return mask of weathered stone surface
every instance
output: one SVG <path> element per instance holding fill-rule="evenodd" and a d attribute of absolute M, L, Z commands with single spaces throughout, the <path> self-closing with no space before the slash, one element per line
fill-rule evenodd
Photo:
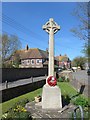
<path fill-rule="evenodd" d="M 61 93 L 60 88 L 58 86 L 52 87 L 51 87 L 48 85 L 44 85 L 42 93 L 42 109 L 61 109 L 62 107 Z"/>
<path fill-rule="evenodd" d="M 59 78 L 64 76 L 65 78 L 69 78 L 71 82 L 72 78 L 73 80 L 72 71 L 71 71 L 66 70 L 59 73 Z"/>
<path fill-rule="evenodd" d="M 54 35 L 59 29 L 60 31 L 60 26 L 52 19 L 54 18 L 50 18 L 48 22 L 47 21 L 45 25 L 43 25 L 43 29 L 48 33 L 49 33 L 49 69 L 48 70 L 49 76 L 54 76 Z"/>
<path fill-rule="evenodd" d="M 47 84 L 47 78 L 46 81 L 46 85 L 44 85 L 42 95 L 42 109 L 52 109 L 50 110 L 56 109 L 60 109 L 62 108 L 61 93 L 61 92 L 58 86 L 56 86 L 52 87 Z M 60 31 L 60 26 L 52 19 L 54 18 L 50 18 L 48 22 L 47 21 L 45 25 L 43 25 L 43 29 L 47 32 L 49 33 L 49 65 L 48 69 L 49 67 L 48 71 L 49 75 L 48 73 L 49 78 L 50 76 L 54 76 L 54 35 L 59 29 Z"/>
<path fill-rule="evenodd" d="M 35 118 L 37 120 L 45 120 L 43 119 L 47 120 L 45 119 L 49 120 L 53 119 L 54 120 L 58 119 L 56 120 L 64 120 L 62 119 L 66 120 L 70 120 L 71 114 L 73 111 L 75 107 L 74 105 L 70 104 L 68 106 L 64 106 L 60 111 L 56 110 L 46 110 L 42 109 L 41 103 L 39 104 L 38 104 L 33 101 L 34 102 L 27 103 L 25 107 L 31 114 L 32 118 Z M 66 109 L 67 108 L 69 109 Z"/>

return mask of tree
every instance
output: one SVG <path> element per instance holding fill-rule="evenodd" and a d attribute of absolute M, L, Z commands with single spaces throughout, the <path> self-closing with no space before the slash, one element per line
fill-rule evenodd
<path fill-rule="evenodd" d="M 0 47 L 1 48 L 0 51 L 0 55 L 2 58 L 2 67 L 11 67 L 9 68 L 13 67 L 12 62 L 10 60 L 11 56 L 13 55 L 15 51 L 21 48 L 21 43 L 17 36 L 13 35 L 10 35 L 10 36 L 6 34 L 3 34 L 2 36 L 2 40 L 1 44 L 2 42 L 2 47 Z M 2 49 L 2 53 L 1 55 L 1 51 Z"/>
<path fill-rule="evenodd" d="M 21 44 L 17 36 L 14 35 L 10 36 L 6 34 L 3 34 L 2 37 L 2 61 L 4 61 L 8 58 L 17 50 L 21 48 Z"/>
<path fill-rule="evenodd" d="M 84 66 L 87 59 L 84 57 L 79 56 L 79 57 L 74 58 L 72 62 L 72 66 L 78 67 L 79 66 L 80 66 L 82 70 Z"/>
<path fill-rule="evenodd" d="M 13 67 L 15 68 L 19 68 L 20 62 L 20 54 L 16 51 L 15 50 L 12 60 L 13 58 L 12 62 L 13 60 Z"/>
<path fill-rule="evenodd" d="M 89 23 L 90 19 L 90 2 L 80 2 L 82 3 L 77 3 L 77 9 L 76 7 L 73 13 L 73 15 L 77 16 L 76 17 L 79 21 L 79 22 L 78 26 L 71 29 L 71 31 L 73 34 L 75 36 L 79 38 L 80 38 L 80 39 L 85 41 L 85 44 L 83 48 L 83 52 L 84 52 L 86 56 L 90 57 L 90 21 Z"/>

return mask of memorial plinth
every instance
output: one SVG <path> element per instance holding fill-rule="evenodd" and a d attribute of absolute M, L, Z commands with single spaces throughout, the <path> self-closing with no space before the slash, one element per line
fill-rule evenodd
<path fill-rule="evenodd" d="M 46 83 L 43 87 L 42 96 L 42 109 L 50 109 L 52 110 L 55 109 L 53 110 L 57 109 L 61 109 L 62 107 L 61 92 L 60 88 L 56 85 L 56 80 L 54 76 L 54 35 L 60 28 L 56 22 L 54 22 L 53 18 L 50 18 L 48 22 L 44 25 L 43 24 L 43 28 L 49 35 L 49 61 L 48 72 L 49 74 L 47 80 L 46 78 Z"/>
<path fill-rule="evenodd" d="M 52 87 L 48 86 L 50 85 L 45 85 L 43 86 L 42 97 L 42 109 L 46 109 L 49 110 L 47 109 L 53 110 L 51 109 L 55 110 L 53 109 L 57 110 L 60 110 L 62 107 L 61 94 L 61 92 L 58 86 Z"/>

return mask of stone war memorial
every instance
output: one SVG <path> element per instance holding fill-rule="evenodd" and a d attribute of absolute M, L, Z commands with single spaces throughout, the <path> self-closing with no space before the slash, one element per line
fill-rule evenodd
<path fill-rule="evenodd" d="M 42 104 L 42 109 L 56 110 L 60 110 L 62 107 L 61 92 L 60 88 L 57 86 L 57 81 L 54 75 L 54 35 L 59 29 L 60 31 L 60 26 L 52 19 L 54 18 L 50 18 L 48 22 L 42 27 L 44 31 L 45 30 L 49 35 L 49 60 L 48 73 L 48 77 L 46 79 L 46 83 L 43 87 L 42 96 L 42 101 L 41 106 Z"/>
<path fill-rule="evenodd" d="M 35 96 L 35 101 L 27 103 L 25 107 L 28 111 L 30 111 L 34 119 L 35 118 L 45 118 L 49 117 L 53 115 L 56 118 L 60 118 L 61 114 L 58 112 L 62 110 L 62 104 L 61 91 L 59 87 L 57 85 L 57 81 L 55 76 L 54 75 L 54 35 L 59 29 L 60 31 L 60 26 L 52 19 L 54 18 L 50 18 L 48 22 L 42 27 L 44 31 L 45 30 L 49 35 L 49 58 L 48 71 L 48 75 L 46 79 L 46 84 L 43 86 L 42 91 L 42 96 L 36 97 Z"/>

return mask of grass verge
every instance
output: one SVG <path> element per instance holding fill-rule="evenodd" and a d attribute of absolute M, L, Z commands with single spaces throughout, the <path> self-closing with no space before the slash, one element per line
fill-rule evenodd
<path fill-rule="evenodd" d="M 20 96 L 12 99 L 3 103 L 2 104 L 2 113 L 4 113 L 11 107 L 16 103 L 21 100 L 28 99 L 29 101 L 33 101 L 35 96 L 40 95 L 42 91 L 42 88 L 41 88 L 39 89 L 38 89 L 32 92 L 30 92 L 26 94 Z"/>
<path fill-rule="evenodd" d="M 10 100 L 3 103 L 2 104 L 2 113 L 4 113 L 11 107 L 16 103 L 21 100 L 28 99 L 29 101 L 33 101 L 35 96 L 41 95 L 42 93 L 42 88 L 38 89 L 34 91 L 28 93 L 15 98 Z M 70 82 L 58 82 L 58 84 L 56 84 L 60 87 L 62 95 L 67 95 L 71 97 L 76 96 L 78 94 L 76 90 L 68 83 Z"/>

